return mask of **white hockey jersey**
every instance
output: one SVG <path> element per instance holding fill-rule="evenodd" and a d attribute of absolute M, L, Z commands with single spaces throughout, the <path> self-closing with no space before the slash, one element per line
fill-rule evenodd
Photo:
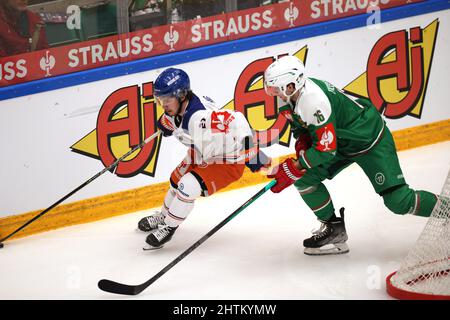
<path fill-rule="evenodd" d="M 213 100 L 208 97 L 204 96 L 200 98 L 194 95 L 190 100 L 181 119 L 164 114 L 161 120 L 161 124 L 168 129 L 173 131 L 173 135 L 182 143 L 187 146 L 195 149 L 195 163 L 199 164 L 222 163 L 228 162 L 233 163 L 244 161 L 244 137 L 252 137 L 252 132 L 246 119 L 242 113 L 229 110 L 221 110 L 216 107 Z"/>

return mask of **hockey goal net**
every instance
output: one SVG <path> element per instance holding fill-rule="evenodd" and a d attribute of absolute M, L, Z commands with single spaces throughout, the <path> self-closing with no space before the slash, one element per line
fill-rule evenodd
<path fill-rule="evenodd" d="M 386 280 L 388 294 L 398 299 L 450 299 L 450 172 L 449 172 L 437 203 L 422 233 L 412 249 L 408 254 L 398 271 L 388 276 Z"/>

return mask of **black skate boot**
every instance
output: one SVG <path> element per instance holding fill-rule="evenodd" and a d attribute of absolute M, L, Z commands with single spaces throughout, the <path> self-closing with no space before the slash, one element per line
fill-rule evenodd
<path fill-rule="evenodd" d="M 319 220 L 322 224 L 319 230 L 313 233 L 314 235 L 310 238 L 304 240 L 303 244 L 305 248 L 304 253 L 308 255 L 320 255 L 341 254 L 349 252 L 349 249 L 346 243 L 348 239 L 345 227 L 344 218 L 344 208 L 340 208 L 340 218 L 333 218 L 328 221 L 323 221 Z"/>
<path fill-rule="evenodd" d="M 138 223 L 138 229 L 145 232 L 149 232 L 158 228 L 158 225 L 164 222 L 165 215 L 161 212 L 159 211 L 155 211 L 155 213 L 147 217 L 142 218 Z"/>
<path fill-rule="evenodd" d="M 164 222 L 159 225 L 158 224 L 158 229 L 154 232 L 147 236 L 146 241 L 146 242 L 149 246 L 148 247 L 144 247 L 144 250 L 152 250 L 162 248 L 164 244 L 170 240 L 178 227 L 171 227 L 167 225 Z"/>

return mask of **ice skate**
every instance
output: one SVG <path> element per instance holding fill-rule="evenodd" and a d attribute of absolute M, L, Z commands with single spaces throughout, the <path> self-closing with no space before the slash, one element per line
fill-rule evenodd
<path fill-rule="evenodd" d="M 161 212 L 159 211 L 155 211 L 152 215 L 142 218 L 138 223 L 138 230 L 146 232 L 150 232 L 158 228 L 158 225 L 164 222 L 165 215 Z"/>
<path fill-rule="evenodd" d="M 164 244 L 171 240 L 172 237 L 178 227 L 171 227 L 162 222 L 159 226 L 158 224 L 158 229 L 154 232 L 148 235 L 147 239 L 146 240 L 147 246 L 143 248 L 145 251 L 150 250 L 158 249 L 162 248 Z"/>
<path fill-rule="evenodd" d="M 318 230 L 313 232 L 313 236 L 304 240 L 303 244 L 305 248 L 303 252 L 307 255 L 320 255 L 343 254 L 349 252 L 349 249 L 346 243 L 348 237 L 345 229 L 344 216 L 344 208 L 340 208 L 340 218 L 335 218 L 329 221 L 321 221 L 322 225 Z"/>

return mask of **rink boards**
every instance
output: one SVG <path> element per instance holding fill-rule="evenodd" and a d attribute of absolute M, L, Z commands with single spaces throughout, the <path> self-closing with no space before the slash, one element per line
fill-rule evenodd
<path fill-rule="evenodd" d="M 275 113 L 277 102 L 264 95 L 261 76 L 264 69 L 278 56 L 288 54 L 297 56 L 305 62 L 308 76 L 327 80 L 355 97 L 369 97 L 385 116 L 388 125 L 394 133 L 398 149 L 401 150 L 450 139 L 448 76 L 450 65 L 447 56 L 449 50 L 450 10 L 444 10 L 373 25 L 311 37 L 302 36 L 295 40 L 270 46 L 174 65 L 188 72 L 194 92 L 211 97 L 218 107 L 238 110 L 245 114 L 253 128 L 259 131 L 267 147 L 263 150 L 275 158 L 292 154 L 294 142 L 290 136 L 290 126 Z M 1 101 L 0 106 L 2 159 L 1 176 L 0 238 L 4 236 L 59 199 L 108 165 L 155 130 L 155 121 L 163 111 L 154 104 L 152 83 L 163 68 Z M 186 150 L 172 138 L 156 139 L 144 147 L 141 152 L 133 154 L 112 174 L 108 172 L 75 194 L 67 201 L 27 228 L 20 236 L 78 223 L 83 223 L 161 205 L 170 173 L 184 156 Z M 266 181 L 264 176 L 246 171 L 243 178 L 227 189 L 237 188 Z M 293 30 L 276 32 L 276 36 L 292 39 Z"/>

